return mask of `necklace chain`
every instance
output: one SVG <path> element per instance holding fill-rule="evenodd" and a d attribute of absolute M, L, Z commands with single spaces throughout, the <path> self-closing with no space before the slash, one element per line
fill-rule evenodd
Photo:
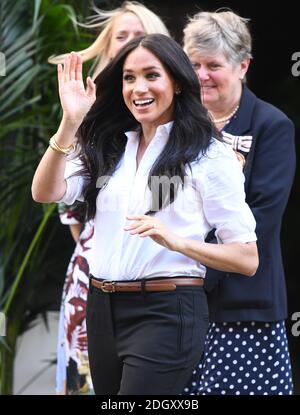
<path fill-rule="evenodd" d="M 215 124 L 227 122 L 228 121 L 235 115 L 239 108 L 239 104 L 238 104 L 231 113 L 230 112 L 227 116 L 217 119 L 213 116 L 211 112 L 209 112 L 210 115 L 212 119 Z"/>

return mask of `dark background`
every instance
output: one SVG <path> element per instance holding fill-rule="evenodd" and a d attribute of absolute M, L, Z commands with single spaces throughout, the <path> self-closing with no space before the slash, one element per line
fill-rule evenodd
<path fill-rule="evenodd" d="M 202 1 L 188 0 L 183 1 L 175 0 L 140 0 L 148 7 L 163 18 L 171 33 L 177 41 L 181 43 L 182 37 L 182 30 L 187 20 L 187 15 L 191 16 L 198 11 L 203 10 L 213 11 L 221 7 L 227 7 L 244 17 L 250 18 L 250 26 L 253 39 L 253 58 L 247 77 L 248 85 L 260 98 L 270 102 L 285 112 L 294 121 L 296 128 L 296 138 L 297 154 L 299 154 L 300 112 L 300 76 L 296 77 L 292 75 L 291 69 L 293 64 L 292 57 L 294 52 L 300 51 L 300 40 L 298 31 L 300 16 L 296 9 L 296 2 L 291 0 L 274 2 L 263 0 Z M 300 255 L 298 236 L 300 229 L 300 220 L 299 215 L 300 209 L 299 184 L 300 178 L 298 169 L 287 209 L 284 218 L 282 230 L 282 245 L 288 290 L 289 312 L 287 322 L 288 337 L 291 354 L 296 394 L 300 395 L 300 325 L 294 327 L 294 332 L 299 336 L 292 335 L 292 325 L 296 323 L 291 317 L 298 312 L 300 320 L 300 303 L 299 299 L 300 285 L 298 269 L 298 259 Z M 123 1 L 107 1 L 107 8 L 113 8 L 120 5 Z M 94 0 L 95 4 L 103 7 L 103 1 Z M 70 256 L 73 248 L 70 237 Z M 57 297 L 57 304 L 59 304 L 61 291 Z M 55 289 L 57 293 L 57 284 Z"/>

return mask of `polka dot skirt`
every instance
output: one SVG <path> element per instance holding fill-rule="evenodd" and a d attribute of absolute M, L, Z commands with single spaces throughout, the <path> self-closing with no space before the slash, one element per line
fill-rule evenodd
<path fill-rule="evenodd" d="M 289 395 L 293 394 L 293 389 L 290 360 L 284 321 L 268 323 L 257 322 L 211 323 L 206 338 L 203 360 L 194 372 L 190 381 L 184 390 L 183 395 Z"/>

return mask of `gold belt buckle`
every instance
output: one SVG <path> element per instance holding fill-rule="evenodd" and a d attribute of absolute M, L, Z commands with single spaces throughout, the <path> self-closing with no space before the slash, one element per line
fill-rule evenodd
<path fill-rule="evenodd" d="M 102 280 L 102 286 L 100 287 L 102 291 L 103 292 L 107 293 L 111 293 L 116 291 L 115 286 L 115 282 L 113 281 L 108 280 L 104 280 L 103 282 Z M 106 287 L 110 286 L 110 289 L 109 289 Z"/>

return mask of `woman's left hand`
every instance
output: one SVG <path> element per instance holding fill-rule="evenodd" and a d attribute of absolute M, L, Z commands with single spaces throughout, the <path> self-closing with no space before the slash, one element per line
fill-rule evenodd
<path fill-rule="evenodd" d="M 138 235 L 143 238 L 149 236 L 154 241 L 159 244 L 173 251 L 179 250 L 178 249 L 179 244 L 182 238 L 172 232 L 159 220 L 157 218 L 146 215 L 131 215 L 126 218 L 135 222 L 130 225 L 127 225 L 123 230 L 128 231 L 132 235 Z"/>

